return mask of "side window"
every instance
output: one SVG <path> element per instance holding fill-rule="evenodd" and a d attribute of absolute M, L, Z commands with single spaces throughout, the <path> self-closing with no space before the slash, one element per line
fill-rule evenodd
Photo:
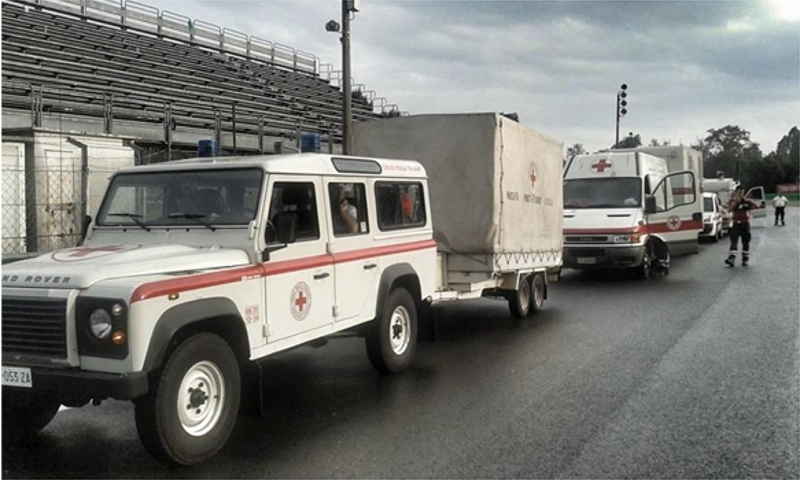
<path fill-rule="evenodd" d="M 360 183 L 329 183 L 329 190 L 334 236 L 343 236 L 369 233 L 368 223 L 366 193 L 365 185 Z"/>
<path fill-rule="evenodd" d="M 669 175 L 662 181 L 656 189 L 654 195 L 656 199 L 657 211 L 667 211 L 680 206 L 695 203 L 695 190 L 694 177 L 690 172 L 685 173 Z"/>
<path fill-rule="evenodd" d="M 297 216 L 297 231 L 296 242 L 320 239 L 314 183 L 276 182 L 273 187 L 268 216 L 271 225 L 275 225 L 274 219 L 279 215 L 283 214 Z M 268 244 L 276 243 L 274 228 L 267 228 L 266 238 Z"/>
<path fill-rule="evenodd" d="M 378 214 L 378 224 L 381 231 L 420 227 L 426 225 L 424 197 L 422 184 L 418 182 L 377 182 L 376 187 L 376 199 Z"/>

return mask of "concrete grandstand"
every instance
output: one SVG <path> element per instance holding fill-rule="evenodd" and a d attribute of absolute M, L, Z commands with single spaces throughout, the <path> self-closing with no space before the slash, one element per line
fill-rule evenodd
<path fill-rule="evenodd" d="M 335 150 L 341 141 L 341 112 L 342 94 L 330 65 L 322 64 L 316 56 L 296 49 L 129 0 L 3 0 L 2 8 L 2 104 L 4 129 L 33 128 L 112 135 L 134 139 L 139 164 L 194 156 L 200 139 L 215 139 L 225 154 L 273 153 L 282 147 L 291 149 L 301 132 L 321 134 L 324 142 Z M 400 114 L 398 109 L 359 85 L 353 93 L 354 121 Z"/>

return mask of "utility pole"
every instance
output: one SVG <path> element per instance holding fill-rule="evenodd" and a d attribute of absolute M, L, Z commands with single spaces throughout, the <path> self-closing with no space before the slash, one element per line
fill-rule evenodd
<path fill-rule="evenodd" d="M 352 109 L 351 86 L 351 69 L 350 46 L 350 6 L 351 2 L 347 0 L 342 0 L 342 34 L 341 38 L 342 46 L 343 70 L 343 155 L 348 155 L 352 154 Z"/>
<path fill-rule="evenodd" d="M 351 65 L 350 18 L 351 13 L 359 12 L 360 6 L 360 0 L 342 0 L 342 14 L 341 35 L 340 39 L 342 46 L 342 61 L 343 65 L 342 69 L 343 75 L 342 83 L 343 103 L 342 125 L 343 141 L 343 152 L 346 156 L 352 153 L 352 89 L 351 80 L 352 76 Z M 326 25 L 326 31 L 331 32 L 338 32 L 340 29 L 340 25 L 332 19 Z"/>

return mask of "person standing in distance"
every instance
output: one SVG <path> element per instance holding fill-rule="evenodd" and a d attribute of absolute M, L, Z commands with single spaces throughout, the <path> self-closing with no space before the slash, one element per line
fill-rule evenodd
<path fill-rule="evenodd" d="M 749 249 L 751 237 L 750 228 L 750 210 L 759 208 L 759 204 L 744 196 L 744 186 L 738 185 L 735 190 L 727 205 L 728 211 L 732 212 L 732 220 L 733 224 L 730 233 L 730 250 L 725 262 L 729 267 L 734 267 L 738 248 L 739 239 L 741 238 L 742 242 L 742 265 L 747 266 L 749 261 L 750 253 Z"/>
<path fill-rule="evenodd" d="M 775 226 L 779 225 L 778 224 L 779 218 L 782 226 L 785 226 L 785 208 L 788 202 L 787 198 L 779 193 L 772 199 L 772 203 L 775 209 Z"/>

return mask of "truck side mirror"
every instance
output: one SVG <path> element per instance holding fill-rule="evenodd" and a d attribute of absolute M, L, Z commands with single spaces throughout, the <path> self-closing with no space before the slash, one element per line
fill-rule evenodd
<path fill-rule="evenodd" d="M 278 213 L 274 218 L 274 224 L 276 231 L 276 238 L 279 243 L 284 244 L 290 244 L 296 242 L 297 232 L 297 214 L 290 212 Z"/>
<path fill-rule="evenodd" d="M 651 195 L 647 195 L 646 197 L 645 195 L 645 214 L 652 214 L 656 213 L 656 199 L 655 197 Z"/>

